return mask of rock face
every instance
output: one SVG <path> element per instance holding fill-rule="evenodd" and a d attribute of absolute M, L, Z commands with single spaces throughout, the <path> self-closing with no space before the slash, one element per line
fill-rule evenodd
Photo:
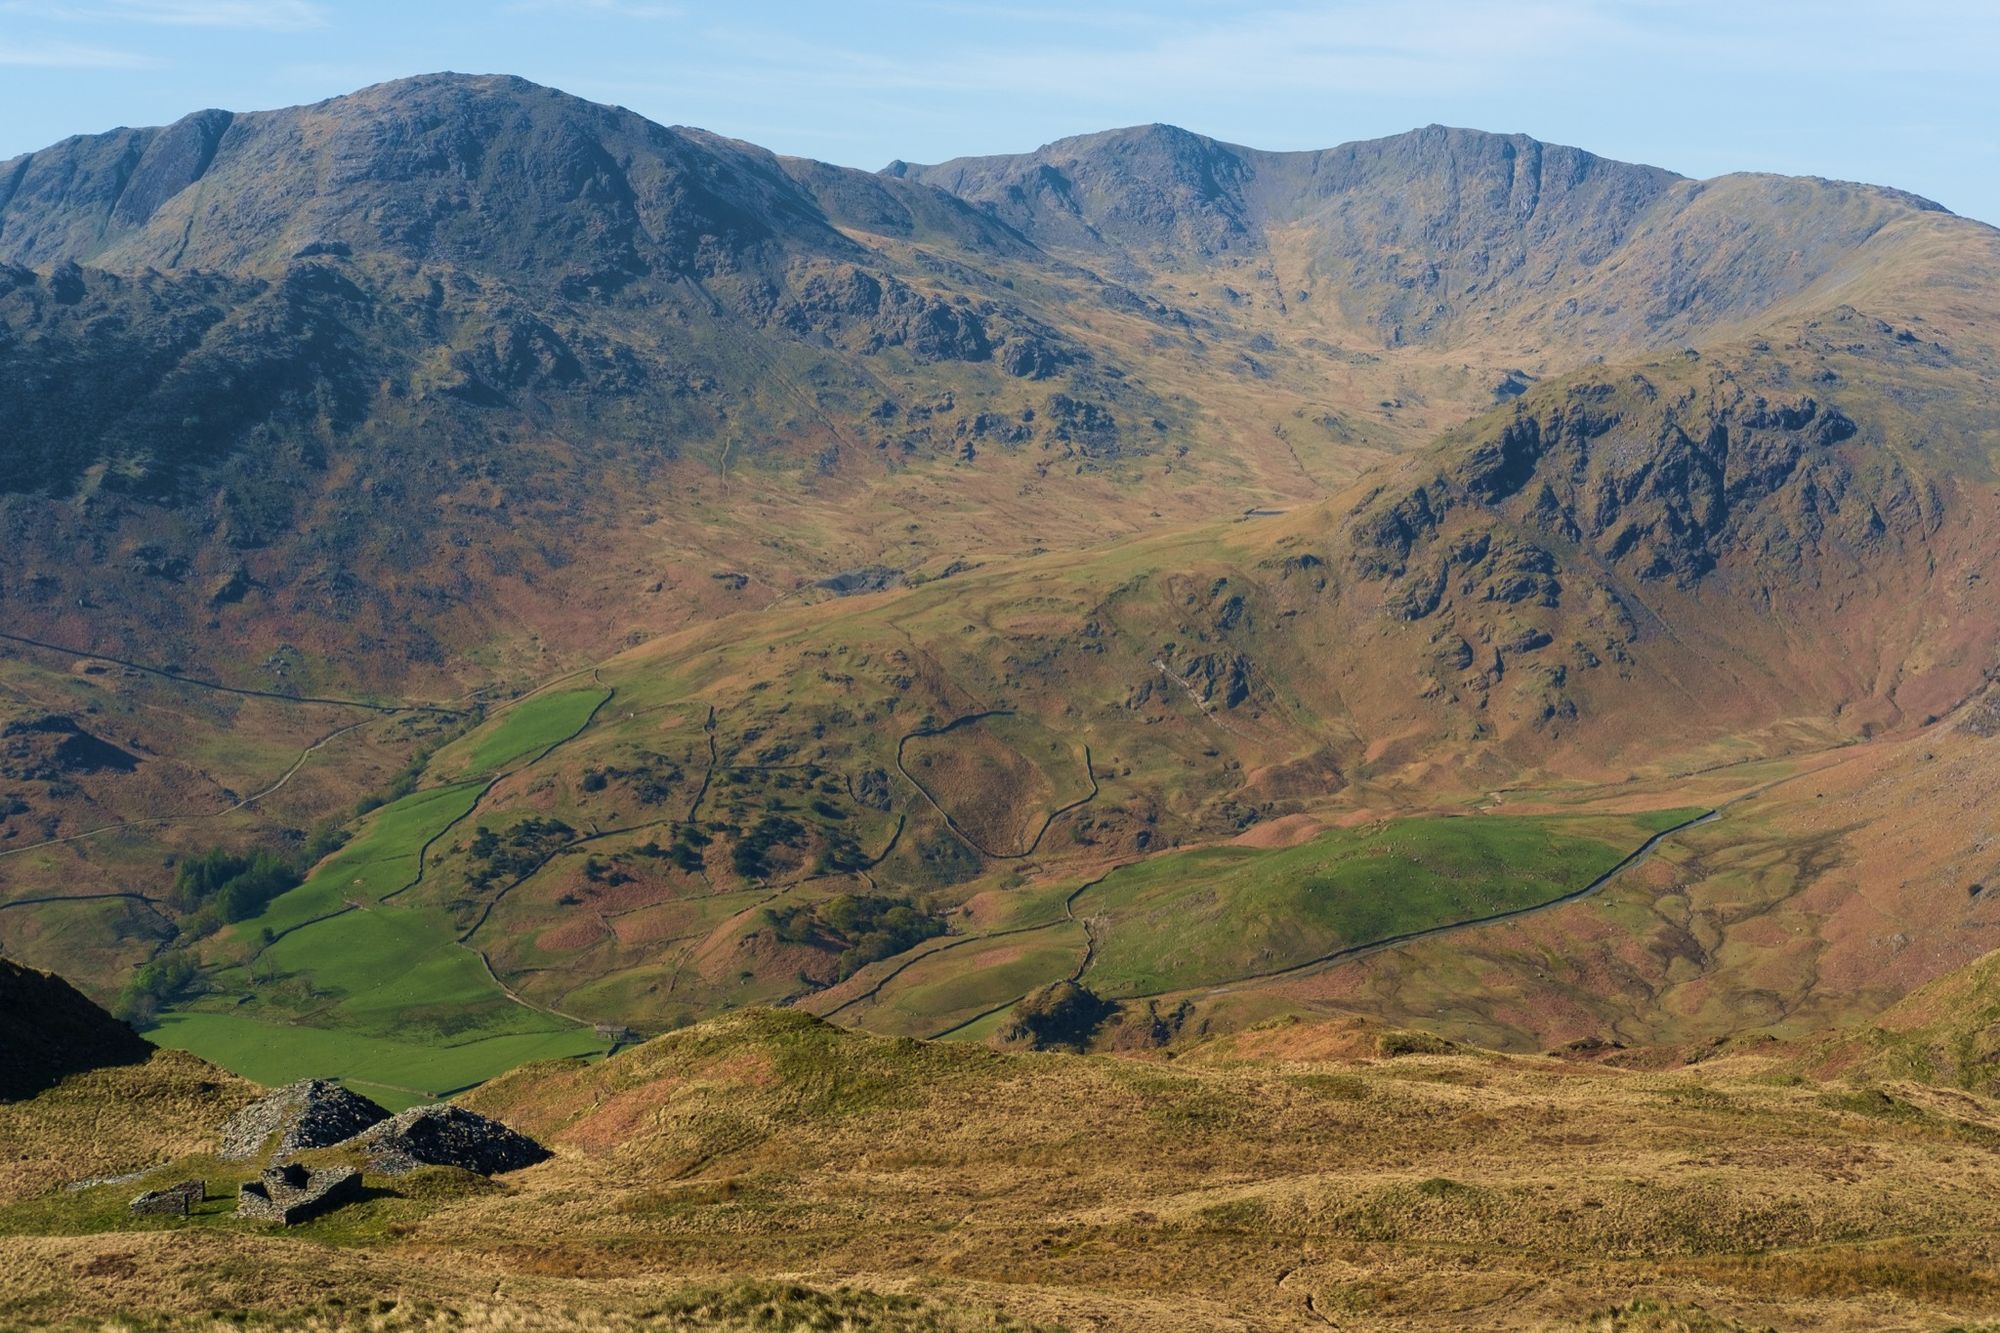
<path fill-rule="evenodd" d="M 19 780 L 58 781 L 70 776 L 108 772 L 131 772 L 139 765 L 136 757 L 85 730 L 72 718 L 58 713 L 12 721 L 0 730 L 0 776 Z"/>
<path fill-rule="evenodd" d="M 226 1160 L 247 1160 L 258 1156 L 275 1134 L 278 1138 L 274 1151 L 281 1157 L 302 1150 L 335 1145 L 352 1138 L 389 1117 L 385 1108 L 326 1079 L 311 1079 L 285 1086 L 240 1111 L 222 1127 L 220 1155 Z"/>
<path fill-rule="evenodd" d="M 29 1097 L 69 1074 L 106 1065 L 142 1063 L 154 1048 L 60 978 L 0 958 L 0 1101 Z"/>
<path fill-rule="evenodd" d="M 332 1168 L 314 1171 L 295 1163 L 267 1169 L 259 1179 L 240 1186 L 237 1214 L 248 1219 L 289 1226 L 361 1199 L 363 1192 L 361 1173 L 348 1168 Z"/>
<path fill-rule="evenodd" d="M 449 1166 L 486 1175 L 521 1169 L 547 1159 L 551 1154 L 539 1143 L 495 1121 L 455 1106 L 444 1105 L 414 1108 L 368 1130 L 358 1141 L 368 1150 L 368 1167 L 387 1175 L 403 1174 L 425 1166 Z"/>
<path fill-rule="evenodd" d="M 129 1205 L 129 1212 L 134 1215 L 147 1215 L 188 1216 L 194 1207 L 206 1198 L 206 1182 L 199 1180 L 187 1180 L 163 1189 L 144 1193 L 133 1199 Z"/>

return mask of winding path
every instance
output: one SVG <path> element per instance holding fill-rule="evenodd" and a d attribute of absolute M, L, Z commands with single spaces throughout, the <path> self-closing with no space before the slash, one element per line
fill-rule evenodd
<path fill-rule="evenodd" d="M 99 826 L 73 834 L 45 840 L 0 852 L 0 860 L 40 849 L 76 842 L 123 829 L 181 824 L 217 819 L 246 808 L 276 793 L 296 775 L 313 754 L 340 737 L 370 724 L 372 719 L 341 727 L 307 746 L 289 769 L 268 787 L 219 810 L 197 814 L 144 817 Z"/>
<path fill-rule="evenodd" d="M 297 704 L 310 704 L 363 709 L 380 714 L 398 714 L 408 712 L 424 712 L 454 716 L 460 715 L 466 710 L 427 703 L 386 704 L 349 698 L 285 694 L 281 692 L 234 686 L 185 675 L 167 669 L 113 656 L 99 651 L 58 644 L 0 631 L 0 640 L 78 658 L 94 659 L 185 685 L 236 696 Z"/>

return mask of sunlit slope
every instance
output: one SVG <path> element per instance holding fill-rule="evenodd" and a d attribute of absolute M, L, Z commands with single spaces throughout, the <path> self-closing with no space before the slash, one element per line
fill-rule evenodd
<path fill-rule="evenodd" d="M 74 140 L 6 168 L 0 354 L 23 391 L 4 495 L 10 640 L 0 816 L 0 940 L 110 999 L 161 953 L 195 961 L 171 1021 L 277 1076 L 294 1025 L 370 1046 L 375 1076 L 423 1094 L 462 1085 L 543 1041 L 597 1045 L 749 1004 L 805 1004 L 842 1022 L 982 1039 L 1022 994 L 1071 974 L 1160 1002 L 1395 935 L 1544 905 L 1643 843 L 1666 812 L 1713 809 L 1858 742 L 1896 744 L 1957 718 L 1993 670 L 1995 233 L 1892 190 L 1750 175 L 1700 183 L 1518 138 L 1435 129 L 1315 155 L 1263 155 L 1160 129 L 1093 136 L 1020 159 L 874 176 L 790 159 L 504 79 L 436 76 L 296 109 Z M 1586 1034 L 1697 1039 L 1748 1025 L 1796 1030 L 1881 1007 L 1983 946 L 1957 796 L 1910 762 L 1841 797 L 1842 829 L 1823 830 L 1797 783 L 1736 803 L 1585 903 L 1261 984 L 1227 1021 L 1332 997 L 1520 1048 Z M 180 863 L 218 847 L 317 857 L 329 818 L 352 837 L 267 910 L 218 932 L 167 900 Z M 1324 898 L 1301 895 L 1322 854 L 1374 840 L 1389 851 Z M 442 1043 L 457 1063 L 408 1077 Z"/>
<path fill-rule="evenodd" d="M 432 847 L 469 816 L 493 784 L 573 737 L 611 696 L 607 690 L 553 690 L 521 701 L 434 761 L 447 776 L 367 815 L 358 833 L 316 867 L 303 883 L 199 947 L 205 970 L 197 991 L 148 1031 L 157 1042 L 186 1049 L 262 1083 L 278 1084 L 306 1077 L 338 1077 L 398 1105 L 459 1090 L 525 1060 L 603 1050 L 605 1040 L 577 1021 L 523 1004 L 507 993 L 478 951 L 459 942 L 465 929 L 445 903 L 423 892 Z"/>
<path fill-rule="evenodd" d="M 691 1026 L 601 1061 L 538 1062 L 491 1081 L 463 1101 L 552 1146 L 554 1159 L 492 1182 L 449 1170 L 369 1177 L 363 1201 L 283 1231 L 233 1218 L 226 1195 L 257 1166 L 214 1158 L 214 1129 L 253 1089 L 179 1053 L 72 1073 L 35 1095 L 0 1105 L 0 1317 L 23 1328 L 146 1318 L 168 1328 L 232 1321 L 350 1328 L 400 1318 L 552 1327 L 767 1327 L 778 1317 L 916 1331 L 1092 1325 L 1109 1329 L 1285 1328 L 1331 1318 L 1354 1328 L 1508 1327 L 1874 1328 L 1972 1325 L 2000 1291 L 1991 1240 L 2000 1109 L 1971 1068 L 1910 1061 L 1912 1053 L 1980 1023 L 1991 959 L 1924 992 L 1877 1024 L 1808 1043 L 1745 1041 L 1688 1052 L 1577 1051 L 1569 1058 L 1503 1056 L 1349 1018 L 1272 1021 L 1156 1059 L 1011 1053 L 846 1031 L 803 1014 L 757 1010 Z M 133 1216 L 131 1194 L 194 1175 L 216 1195 L 187 1219 Z M 338 1148 L 311 1160 L 354 1161 Z"/>
<path fill-rule="evenodd" d="M 786 1002 L 904 1032 L 954 1032 L 1065 976 L 1127 999 L 1255 979 L 1388 938 L 1537 907 L 1587 886 L 1660 828 L 1756 790 L 1760 756 L 1807 765 L 1831 747 L 1931 726 L 1982 686 L 1994 630 L 1975 582 L 1990 536 L 1963 521 L 1986 495 L 1987 434 L 1968 404 L 1938 391 L 1923 419 L 1964 424 L 1954 436 L 1927 434 L 1883 382 L 1898 355 L 1912 384 L 1939 354 L 1863 323 L 1832 321 L 1795 343 L 1590 372 L 1531 393 L 1372 484 L 1319 508 L 1059 557 L 996 563 L 904 589 L 766 611 L 636 648 L 596 669 L 609 699 L 576 690 L 520 706 L 512 728 L 573 697 L 582 729 L 551 751 L 477 732 L 432 761 L 434 781 L 456 781 L 503 752 L 524 765 L 480 793 L 478 811 L 434 830 L 422 881 L 397 902 L 451 927 L 454 970 L 484 964 L 540 1010 L 647 1030 L 740 1004 Z M 1570 999 L 1456 1017 L 1487 1040 L 1530 1043 L 1575 1028 L 1627 1031 L 1636 979 L 1614 970 L 1573 981 Z M 1688 1034 L 1771 1020 L 1802 1003 L 1807 972 L 1778 969 L 1768 1005 L 1734 982 L 1687 1013 Z M 1892 974 L 1865 966 L 1827 976 L 1830 1017 L 1883 996 Z M 1361 820 L 1381 823 L 1383 844 L 1347 878 L 1313 869 Z M 1674 846 L 1744 846 L 1766 807 L 1749 803 Z M 1574 843 L 1538 789 L 1601 821 Z M 1640 912 L 1664 872 L 1654 865 L 1616 900 Z M 1484 936 L 1422 942 L 1426 953 L 1480 956 Z M 310 970 L 289 938 L 267 956 L 283 977 Z M 1951 960 L 1928 952 L 1893 976 L 1917 985 Z M 1445 967 L 1433 979 L 1491 995 L 1493 978 Z M 1705 792 L 1694 775 L 1733 764 L 1741 778 Z M 418 1023 L 419 1009 L 393 995 L 381 1021 Z M 907 928 L 873 924 L 898 903 L 916 915 Z M 411 965 L 416 940 L 377 951 Z M 1784 825 L 1760 837 L 1791 858 Z M 1542 965 L 1506 954 L 1502 971 Z"/>

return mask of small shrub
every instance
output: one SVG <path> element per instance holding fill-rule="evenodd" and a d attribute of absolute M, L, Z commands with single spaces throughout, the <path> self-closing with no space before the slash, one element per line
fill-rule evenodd
<path fill-rule="evenodd" d="M 1077 983 L 1065 980 L 1044 987 L 1019 1001 L 1001 1035 L 1004 1040 L 1027 1040 L 1038 1049 L 1081 1049 L 1116 1007 Z"/>
<path fill-rule="evenodd" d="M 1410 1055 L 1438 1055 L 1455 1053 L 1459 1048 L 1456 1043 L 1434 1034 L 1417 1030 L 1399 1030 L 1382 1033 L 1376 1043 L 1378 1057 L 1393 1058 Z"/>

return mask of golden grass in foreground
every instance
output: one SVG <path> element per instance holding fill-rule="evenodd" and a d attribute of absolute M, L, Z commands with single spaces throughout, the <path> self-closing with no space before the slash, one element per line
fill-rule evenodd
<path fill-rule="evenodd" d="M 557 1158 L 482 1190 L 376 1180 L 378 1199 L 286 1234 L 254 1230 L 217 1209 L 188 1223 L 134 1225 L 120 1212 L 127 1187 L 35 1198 L 0 1209 L 0 1326 L 204 1326 L 219 1318 L 277 1327 L 533 1329 L 651 1327 L 952 1329 L 1042 1325 L 1105 1329 L 1422 1328 L 1938 1328 L 1975 1323 L 2000 1306 L 2000 1102 L 1915 1082 L 1827 1084 L 1800 1077 L 1797 1056 L 1772 1043 L 1665 1073 L 1488 1053 L 1285 1059 L 1314 1048 L 1309 1025 L 1197 1049 L 1172 1062 L 995 1051 L 849 1033 L 799 1014 L 762 1011 L 691 1027 L 598 1065 L 556 1064 L 518 1070 L 467 1099 L 554 1145 Z M 75 1100 L 68 1085 L 11 1112 L 7 1158 Z"/>
<path fill-rule="evenodd" d="M 0 1206 L 83 1178 L 142 1170 L 168 1160 L 214 1149 L 216 1127 L 254 1095 L 254 1086 L 183 1052 L 160 1050 L 143 1064 L 107 1067 L 71 1076 L 28 1102 L 0 1102 Z"/>

